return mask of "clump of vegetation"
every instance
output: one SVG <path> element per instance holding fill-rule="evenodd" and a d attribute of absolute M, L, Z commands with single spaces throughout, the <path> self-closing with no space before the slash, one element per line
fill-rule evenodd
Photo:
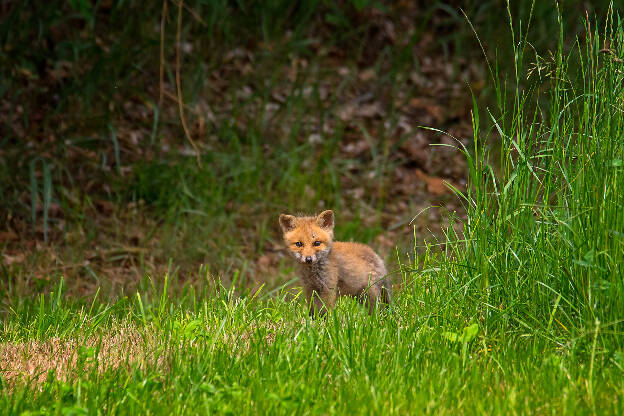
<path fill-rule="evenodd" d="M 547 56 L 534 56 L 526 38 L 528 26 L 514 42 L 515 65 L 513 75 L 497 85 L 499 104 L 497 111 L 475 109 L 473 120 L 474 132 L 474 149 L 463 149 L 469 163 L 471 185 L 466 193 L 459 195 L 464 199 L 468 217 L 461 235 L 450 234 L 446 244 L 447 256 L 452 253 L 455 261 L 442 263 L 442 274 L 464 286 L 464 296 L 483 306 L 482 313 L 495 321 L 502 320 L 503 328 L 514 327 L 535 331 L 564 345 L 571 339 L 581 342 L 602 328 L 608 335 L 601 339 L 606 347 L 621 348 L 624 283 L 622 273 L 624 217 L 619 212 L 624 203 L 624 175 L 624 119 L 621 114 L 624 95 L 624 76 L 621 70 L 624 41 L 621 18 L 612 12 L 600 26 L 587 22 L 585 42 L 578 41 L 566 52 L 563 43 L 563 26 L 560 27 L 558 48 Z M 500 162 L 491 161 L 485 139 L 492 130 L 501 140 Z M 505 81 L 516 86 L 515 94 L 505 98 Z M 480 131 L 481 117 L 489 119 L 490 131 Z M 497 66 L 491 69 L 495 83 L 500 77 Z"/>

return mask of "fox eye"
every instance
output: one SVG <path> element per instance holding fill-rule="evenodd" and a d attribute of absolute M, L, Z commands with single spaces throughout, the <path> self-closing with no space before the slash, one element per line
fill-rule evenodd
<path fill-rule="evenodd" d="M 321 242 L 317 240 L 318 241 L 316 241 L 312 244 L 315 246 L 320 246 L 321 244 Z"/>
<path fill-rule="evenodd" d="M 300 242 L 296 242 L 295 245 L 298 247 L 302 247 L 303 245 L 303 243 L 299 241 Z"/>

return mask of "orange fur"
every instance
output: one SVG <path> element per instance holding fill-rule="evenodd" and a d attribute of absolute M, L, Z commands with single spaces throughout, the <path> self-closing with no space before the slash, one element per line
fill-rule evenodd
<path fill-rule="evenodd" d="M 278 219 L 283 232 L 283 238 L 289 252 L 297 261 L 298 269 L 305 291 L 311 314 L 317 310 L 323 313 L 327 307 L 333 308 L 337 296 L 346 295 L 356 297 L 362 302 L 367 304 L 371 313 L 378 300 L 389 304 L 391 287 L 386 277 L 387 273 L 383 260 L 368 246 L 358 243 L 333 241 L 334 213 L 328 209 L 315 217 L 298 217 L 282 214 Z"/>

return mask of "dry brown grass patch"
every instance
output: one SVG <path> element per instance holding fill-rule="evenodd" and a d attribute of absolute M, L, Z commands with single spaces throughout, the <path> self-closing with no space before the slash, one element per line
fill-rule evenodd
<path fill-rule="evenodd" d="M 192 355 L 194 349 L 201 349 L 211 345 L 216 348 L 225 348 L 238 354 L 249 352 L 258 324 L 252 323 L 235 331 L 230 329 L 221 331 L 209 325 L 204 326 L 206 333 L 212 335 L 215 342 L 207 340 L 202 334 L 189 335 L 173 332 L 170 339 L 156 329 L 149 326 L 141 329 L 135 325 L 127 323 L 120 323 L 101 333 L 85 339 L 54 337 L 43 341 L 9 342 L 0 343 L 0 375 L 10 388 L 22 383 L 31 383 L 35 386 L 40 386 L 46 381 L 52 370 L 55 379 L 66 382 L 77 378 L 86 372 L 96 371 L 100 373 L 113 369 L 136 367 L 143 368 L 155 366 L 164 371 L 168 371 L 169 365 L 168 359 L 180 353 L 186 356 Z M 262 326 L 267 330 L 263 337 L 271 346 L 277 334 L 283 329 L 279 323 L 270 323 Z"/>
<path fill-rule="evenodd" d="M 85 339 L 73 338 L 68 339 L 52 338 L 42 341 L 31 341 L 14 343 L 10 342 L 0 343 L 0 372 L 3 378 L 9 385 L 13 385 L 20 381 L 30 381 L 37 385 L 42 383 L 47 379 L 49 371 L 53 370 L 57 379 L 64 381 L 71 380 L 79 371 L 90 371 L 96 368 L 100 372 L 125 366 L 136 365 L 142 366 L 146 364 L 162 363 L 163 359 L 157 352 L 157 338 L 154 332 L 139 332 L 136 327 L 128 324 L 122 324 L 102 334 Z"/>

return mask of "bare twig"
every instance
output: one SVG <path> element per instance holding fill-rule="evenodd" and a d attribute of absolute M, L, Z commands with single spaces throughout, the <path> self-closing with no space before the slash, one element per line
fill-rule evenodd
<path fill-rule="evenodd" d="M 184 5 L 184 6 L 189 13 L 190 14 L 203 26 L 206 26 L 206 24 L 199 14 L 190 7 L 186 5 Z"/>
<path fill-rule="evenodd" d="M 158 111 L 160 112 L 162 107 L 164 92 L 164 60 L 165 62 L 164 54 L 165 32 L 166 25 L 167 5 L 167 0 L 163 0 L 161 19 L 160 28 L 160 57 L 159 80 L 159 92 Z"/>
<path fill-rule="evenodd" d="M 165 90 L 164 92 L 164 96 L 177 104 L 178 104 L 178 97 L 177 95 Z M 199 115 L 198 111 L 187 104 L 183 102 L 182 104 L 185 109 L 192 112 L 196 115 Z"/>
<path fill-rule="evenodd" d="M 180 45 L 181 39 L 181 27 L 182 19 L 183 1 L 181 0 L 178 3 L 177 32 L 176 37 L 176 81 L 178 100 L 179 114 L 183 129 L 187 139 L 195 151 L 198 165 L 201 168 L 200 152 L 197 146 L 193 140 L 188 129 L 184 115 L 184 113 L 181 84 L 180 70 L 181 64 L 181 50 Z"/>

